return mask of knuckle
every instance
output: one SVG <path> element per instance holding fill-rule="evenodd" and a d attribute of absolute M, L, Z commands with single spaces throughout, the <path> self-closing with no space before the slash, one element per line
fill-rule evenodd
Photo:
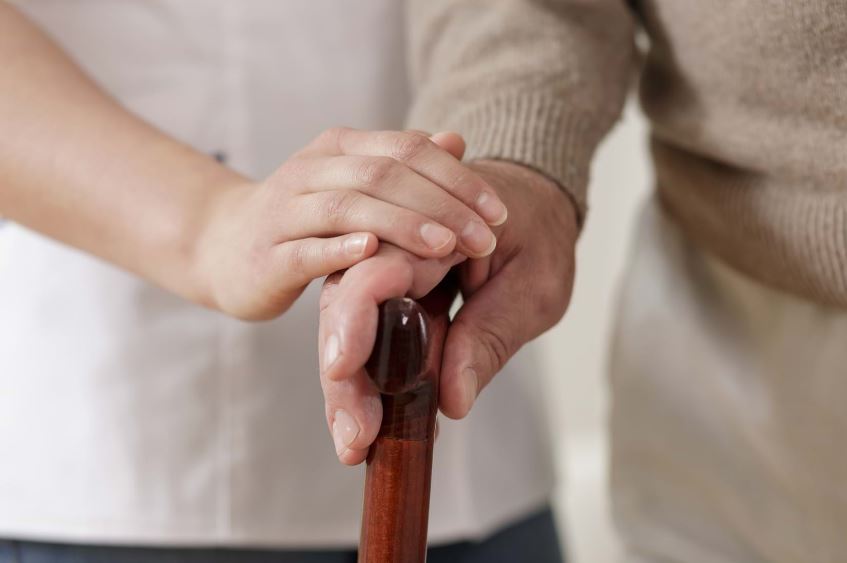
<path fill-rule="evenodd" d="M 386 230 L 396 237 L 397 244 L 407 250 L 420 248 L 424 243 L 420 235 L 420 228 L 427 220 L 418 213 L 401 208 L 388 213 L 384 219 Z"/>
<path fill-rule="evenodd" d="M 483 191 L 480 178 L 472 171 L 462 166 L 459 170 L 452 175 L 449 182 L 450 187 L 455 191 L 466 193 L 469 199 L 475 199 Z"/>
<path fill-rule="evenodd" d="M 397 136 L 392 151 L 394 158 L 401 161 L 406 161 L 415 157 L 428 148 L 431 143 L 427 138 L 421 135 L 413 133 L 404 133 Z"/>
<path fill-rule="evenodd" d="M 292 247 L 288 254 L 288 265 L 289 269 L 298 272 L 303 271 L 308 261 L 309 252 L 305 245 L 301 244 L 297 244 Z"/>
<path fill-rule="evenodd" d="M 411 287 L 417 274 L 416 267 L 420 259 L 408 252 L 397 247 L 387 246 L 388 252 L 384 251 L 378 257 L 381 263 L 379 267 L 382 271 L 390 276 L 392 280 L 396 281 L 399 286 L 406 287 Z"/>
<path fill-rule="evenodd" d="M 433 202 L 433 216 L 447 226 L 455 225 L 459 225 L 463 226 L 477 218 L 459 201 L 450 197 L 439 197 L 437 201 Z"/>
<path fill-rule="evenodd" d="M 340 191 L 332 192 L 325 207 L 325 214 L 328 221 L 331 226 L 336 227 L 344 223 L 350 216 L 358 198 L 355 192 L 350 190 L 344 190 Z"/>
<path fill-rule="evenodd" d="M 365 158 L 361 163 L 355 173 L 355 183 L 360 186 L 372 189 L 380 185 L 391 174 L 397 165 L 397 161 L 391 158 L 384 157 Z"/>
<path fill-rule="evenodd" d="M 319 259 L 321 263 L 326 263 L 331 260 L 336 253 L 334 249 L 340 246 L 338 242 L 332 241 L 331 243 L 327 243 L 321 244 L 316 248 L 314 249 L 313 254 L 315 258 Z"/>
<path fill-rule="evenodd" d="M 488 356 L 488 360 L 494 372 L 499 371 L 506 363 L 516 349 L 509 337 L 503 336 L 514 332 L 514 320 L 505 315 L 496 315 L 491 314 L 467 327 L 477 334 L 482 348 Z"/>
<path fill-rule="evenodd" d="M 479 328 L 483 336 L 483 340 L 486 344 L 486 349 L 490 357 L 491 364 L 497 372 L 504 366 L 511 355 L 511 347 L 505 338 L 501 336 L 500 331 L 493 327 L 481 326 Z"/>
<path fill-rule="evenodd" d="M 344 240 L 342 237 L 341 239 L 337 239 L 330 242 L 328 241 L 323 244 L 321 244 L 319 252 L 322 263 L 327 264 L 335 262 L 338 258 L 344 254 Z"/>
<path fill-rule="evenodd" d="M 349 128 L 343 127 L 332 127 L 325 130 L 319 135 L 318 140 L 325 144 L 337 144 L 341 137 L 349 131 Z"/>
<path fill-rule="evenodd" d="M 493 368 L 493 372 L 499 371 L 503 367 L 516 349 L 503 334 L 508 334 L 503 329 L 507 330 L 512 323 L 505 317 L 487 318 L 483 321 L 477 322 L 470 322 L 466 319 L 457 318 L 453 324 L 464 325 L 464 329 L 475 334 L 481 348 L 488 357 L 489 366 Z"/>

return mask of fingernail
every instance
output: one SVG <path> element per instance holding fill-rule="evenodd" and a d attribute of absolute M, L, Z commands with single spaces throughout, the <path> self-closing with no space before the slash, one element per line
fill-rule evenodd
<path fill-rule="evenodd" d="M 462 382 L 464 389 L 465 398 L 467 407 L 466 412 L 470 411 L 477 397 L 479 386 L 478 376 L 476 371 L 470 367 L 463 368 L 462 377 Z"/>
<path fill-rule="evenodd" d="M 452 241 L 453 237 L 452 231 L 434 223 L 425 223 L 420 230 L 421 239 L 433 250 L 438 250 L 444 247 Z"/>
<path fill-rule="evenodd" d="M 341 455 L 354 441 L 357 437 L 360 430 L 358 425 L 353 417 L 343 410 L 338 410 L 335 414 L 332 429 L 334 445 L 337 455 Z"/>
<path fill-rule="evenodd" d="M 480 256 L 486 256 L 492 253 L 496 245 L 496 238 L 492 232 L 484 225 L 475 221 L 470 221 L 462 232 L 462 240 L 464 244 L 476 254 Z"/>
<path fill-rule="evenodd" d="M 324 345 L 324 354 L 323 371 L 325 372 L 337 361 L 339 354 L 339 339 L 335 334 L 331 334 L 327 339 Z"/>
<path fill-rule="evenodd" d="M 368 240 L 368 235 L 363 234 L 348 237 L 344 242 L 344 249 L 345 253 L 351 256 L 359 256 L 364 253 Z"/>
<path fill-rule="evenodd" d="M 479 196 L 476 202 L 476 207 L 481 216 L 491 225 L 495 226 L 503 224 L 506 220 L 508 215 L 506 206 L 496 198 L 487 192 L 482 192 Z"/>

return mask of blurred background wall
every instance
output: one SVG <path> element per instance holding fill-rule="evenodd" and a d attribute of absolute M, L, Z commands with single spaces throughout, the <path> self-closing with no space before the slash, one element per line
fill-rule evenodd
<path fill-rule="evenodd" d="M 570 563 L 605 563 L 615 561 L 619 550 L 612 528 L 607 494 L 606 391 L 606 357 L 613 320 L 617 290 L 628 251 L 635 218 L 651 187 L 651 176 L 646 146 L 646 126 L 635 102 L 631 100 L 621 121 L 600 148 L 592 170 L 589 217 L 578 247 L 577 277 L 573 300 L 565 319 L 540 339 L 550 399 L 549 409 L 553 424 L 560 481 L 556 502 L 559 518 L 571 557 Z"/>

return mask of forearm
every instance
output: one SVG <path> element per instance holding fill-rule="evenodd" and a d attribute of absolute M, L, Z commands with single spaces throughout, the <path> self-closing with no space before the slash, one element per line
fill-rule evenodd
<path fill-rule="evenodd" d="M 455 130 L 464 136 L 468 145 L 468 159 L 487 158 L 514 161 L 544 173 L 569 191 L 583 209 L 592 151 L 618 116 L 625 99 L 633 69 L 635 20 L 625 0 L 409 0 L 409 52 L 418 96 L 409 120 L 410 127 Z"/>
<path fill-rule="evenodd" d="M 122 108 L 119 104 L 98 88 L 58 47 L 14 9 L 0 1 L 0 132 L 0 215 L 136 273 L 190 300 L 206 303 L 206 287 L 196 272 L 194 256 L 196 242 L 217 195 L 247 180 L 212 159 L 163 134 Z"/>

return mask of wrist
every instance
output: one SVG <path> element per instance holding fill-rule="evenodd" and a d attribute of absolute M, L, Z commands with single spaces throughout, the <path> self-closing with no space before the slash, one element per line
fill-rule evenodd
<path fill-rule="evenodd" d="M 202 199 L 193 211 L 193 218 L 186 222 L 184 265 L 188 265 L 186 271 L 189 293 L 186 297 L 191 301 L 212 309 L 227 312 L 221 298 L 221 286 L 226 283 L 221 277 L 221 272 L 226 272 L 231 266 L 226 258 L 227 250 L 238 244 L 236 221 L 240 212 L 255 183 L 235 173 L 230 173 L 210 183 Z"/>

